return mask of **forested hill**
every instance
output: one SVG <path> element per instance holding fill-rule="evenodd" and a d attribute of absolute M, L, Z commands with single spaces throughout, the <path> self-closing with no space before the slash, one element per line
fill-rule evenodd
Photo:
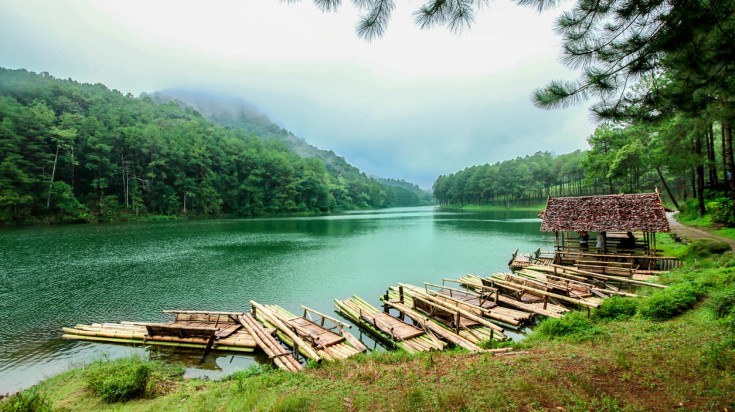
<path fill-rule="evenodd" d="M 292 151 L 304 158 L 316 157 L 322 160 L 329 171 L 338 176 L 353 178 L 360 176 L 362 172 L 357 168 L 351 165 L 343 158 L 338 156 L 332 151 L 322 150 L 306 142 L 303 138 L 299 137 L 275 124 L 265 115 L 259 112 L 258 108 L 239 97 L 227 96 L 192 90 L 182 89 L 168 89 L 147 94 L 143 93 L 140 97 L 149 97 L 154 101 L 158 103 L 178 102 L 193 108 L 207 119 L 217 124 L 227 127 L 240 129 L 254 134 L 261 138 L 276 140 L 281 142 Z"/>
<path fill-rule="evenodd" d="M 190 108 L 174 103 L 158 104 L 148 97 L 138 98 L 112 90 L 101 84 L 84 84 L 71 80 L 57 79 L 48 74 L 0 68 L 0 224 L 50 223 L 124 219 L 146 215 L 241 216 L 302 212 L 326 212 L 344 209 L 396 206 L 394 190 L 362 174 L 345 175 L 329 173 L 322 159 L 300 157 L 279 141 L 261 138 L 252 132 L 215 125 Z"/>
<path fill-rule="evenodd" d="M 143 92 L 142 97 L 149 97 L 157 103 L 176 102 L 193 108 L 207 119 L 222 126 L 250 132 L 263 139 L 279 141 L 292 151 L 304 158 L 318 158 L 324 163 L 328 172 L 336 178 L 342 178 L 351 181 L 365 179 L 364 173 L 330 150 L 322 150 L 310 144 L 304 139 L 275 124 L 255 106 L 247 102 L 243 98 L 185 89 L 168 89 L 147 94 Z M 434 204 L 434 199 L 430 192 L 421 189 L 416 185 L 402 180 L 374 177 L 386 190 L 386 203 L 390 206 L 413 206 Z"/>

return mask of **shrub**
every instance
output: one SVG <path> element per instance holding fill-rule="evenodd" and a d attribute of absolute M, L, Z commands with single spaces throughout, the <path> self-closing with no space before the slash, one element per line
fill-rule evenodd
<path fill-rule="evenodd" d="M 87 387 L 95 394 L 99 396 L 106 402 L 110 403 L 124 401 L 141 397 L 145 392 L 150 369 L 148 363 L 141 359 L 133 357 L 114 361 L 97 361 L 90 365 L 86 375 Z"/>
<path fill-rule="evenodd" d="M 684 282 L 656 292 L 641 303 L 639 313 L 645 318 L 660 321 L 670 319 L 686 311 L 694 306 L 698 299 L 699 291 L 690 283 Z"/>
<path fill-rule="evenodd" d="M 712 295 L 710 302 L 710 306 L 719 318 L 724 318 L 735 313 L 735 287 L 732 286 Z"/>
<path fill-rule="evenodd" d="M 49 401 L 43 396 L 37 392 L 35 388 L 33 388 L 18 393 L 0 402 L 0 411 L 5 412 L 49 412 L 53 410 Z"/>
<path fill-rule="evenodd" d="M 605 320 L 625 320 L 634 316 L 638 310 L 639 302 L 637 299 L 618 296 L 614 296 L 614 297 L 604 300 L 600 306 L 594 311 L 594 318 Z"/>
<path fill-rule="evenodd" d="M 707 211 L 713 215 L 713 219 L 715 222 L 722 223 L 727 225 L 731 225 L 735 223 L 735 221 L 733 218 L 733 204 L 732 200 L 722 197 L 724 198 L 719 198 L 714 201 L 707 204 Z"/>
<path fill-rule="evenodd" d="M 553 340 L 554 339 L 563 339 L 575 341 L 582 341 L 589 340 L 602 333 L 586 315 L 581 312 L 572 312 L 558 319 L 552 318 L 548 318 L 541 322 L 535 330 L 532 336 L 537 338 Z"/>
<path fill-rule="evenodd" d="M 713 255 L 719 255 L 733 250 L 727 242 L 704 239 L 697 239 L 688 246 L 682 257 L 686 259 L 699 259 L 709 257 Z"/>

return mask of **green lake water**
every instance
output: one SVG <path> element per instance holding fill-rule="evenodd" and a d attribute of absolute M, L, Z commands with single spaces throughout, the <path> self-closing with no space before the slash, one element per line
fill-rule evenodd
<path fill-rule="evenodd" d="M 399 282 L 421 284 L 471 273 L 483 275 L 506 270 L 513 250 L 552 249 L 553 236 L 539 231 L 540 221 L 534 213 L 514 212 L 475 213 L 471 212 L 449 212 L 429 207 L 380 210 L 319 217 L 157 222 L 6 229 L 0 231 L 0 394 L 27 387 L 73 366 L 99 358 L 143 354 L 187 363 L 187 375 L 217 378 L 264 359 L 255 356 L 214 353 L 199 365 L 200 351 L 185 352 L 61 339 L 61 328 L 79 323 L 171 320 L 160 311 L 167 309 L 247 311 L 251 298 L 265 304 L 278 304 L 297 314 L 301 304 L 333 314 L 333 300 L 357 294 L 377 306 L 386 288 Z"/>

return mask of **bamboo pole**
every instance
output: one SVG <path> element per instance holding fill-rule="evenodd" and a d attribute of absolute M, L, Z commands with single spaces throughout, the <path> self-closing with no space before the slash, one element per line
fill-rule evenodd
<path fill-rule="evenodd" d="M 389 305 L 400 311 L 404 312 L 418 323 L 424 328 L 445 338 L 445 339 L 458 346 L 474 352 L 482 352 L 483 349 L 466 339 L 457 334 L 454 333 L 434 322 L 428 316 L 424 316 L 410 308 L 404 304 L 393 302 L 385 302 Z"/>
<path fill-rule="evenodd" d="M 655 283 L 641 281 L 625 278 L 620 277 L 601 274 L 596 273 L 574 268 L 564 266 L 556 265 L 551 265 L 551 267 L 555 267 L 569 271 L 573 273 L 582 274 L 588 277 L 592 277 L 600 279 L 618 281 L 616 282 L 626 283 L 644 286 L 648 286 L 660 288 L 667 288 L 668 286 Z"/>
<path fill-rule="evenodd" d="M 546 295 L 553 298 L 575 304 L 588 307 L 596 308 L 599 306 L 598 304 L 568 297 L 533 288 L 526 286 L 519 286 L 523 291 L 541 295 L 543 296 Z M 507 282 L 502 280 L 496 279 L 495 282 L 501 285 L 509 284 Z"/>
<path fill-rule="evenodd" d="M 413 299 L 419 298 L 434 304 L 440 308 L 450 312 L 455 312 L 470 320 L 474 321 L 490 328 L 503 335 L 504 330 L 503 328 L 483 318 L 465 310 L 455 306 L 453 307 L 448 305 L 444 302 L 434 296 L 422 292 L 412 291 L 419 296 L 414 295 Z"/>
<path fill-rule="evenodd" d="M 427 294 L 433 296 L 437 299 L 447 301 L 453 303 L 453 307 L 464 310 L 465 311 L 480 316 L 488 317 L 510 325 L 516 327 L 520 325 L 520 323 L 517 319 L 495 312 L 491 309 L 486 308 L 466 302 L 462 301 L 458 299 L 431 291 L 431 293 L 427 290 Z M 402 285 L 405 287 L 412 287 L 416 292 L 425 293 L 414 286 L 408 285 Z M 494 324 L 492 328 L 497 330 L 502 333 L 504 329 Z M 495 328 L 501 328 L 499 330 Z"/>
<path fill-rule="evenodd" d="M 300 371 L 303 367 L 290 353 L 286 352 L 272 336 L 267 334 L 263 328 L 258 323 L 250 313 L 238 316 L 239 322 L 249 331 L 256 341 L 258 345 L 269 357 L 280 368 L 291 371 Z"/>
<path fill-rule="evenodd" d="M 293 341 L 292 344 L 299 347 L 297 349 L 305 355 L 318 363 L 321 362 L 321 358 L 311 346 L 303 340 L 279 319 L 268 309 L 251 299 L 250 304 L 257 309 L 256 313 L 266 321 L 275 327 Z"/>

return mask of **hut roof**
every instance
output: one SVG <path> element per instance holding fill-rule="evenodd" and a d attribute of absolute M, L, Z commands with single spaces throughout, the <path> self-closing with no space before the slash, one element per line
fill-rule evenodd
<path fill-rule="evenodd" d="M 670 230 L 663 206 L 657 193 L 570 197 L 548 198 L 547 207 L 543 213 L 542 231 L 578 231 L 583 230 L 600 232 L 605 231 L 634 231 L 657 232 L 669 232 Z"/>

